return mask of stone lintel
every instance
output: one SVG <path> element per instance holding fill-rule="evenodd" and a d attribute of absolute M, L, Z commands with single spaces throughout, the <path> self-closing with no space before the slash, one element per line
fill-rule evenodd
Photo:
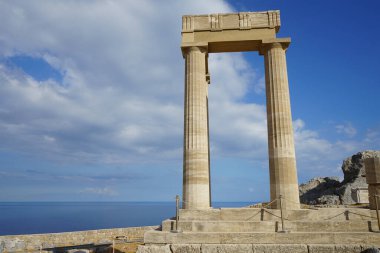
<path fill-rule="evenodd" d="M 265 51 L 271 47 L 277 44 L 278 45 L 279 43 L 282 47 L 282 48 L 286 50 L 289 46 L 291 42 L 291 38 L 289 37 L 285 38 L 281 38 L 267 39 L 263 39 L 260 46 L 259 53 L 260 55 L 264 55 Z"/>
<path fill-rule="evenodd" d="M 276 32 L 278 32 L 281 24 L 280 19 L 280 10 L 267 10 L 269 11 L 253 12 L 225 13 L 221 13 L 201 15 L 184 15 L 182 18 L 182 33 L 189 33 L 201 31 L 211 31 L 216 32 L 226 30 L 247 30 L 261 28 L 266 28 L 275 29 Z"/>
<path fill-rule="evenodd" d="M 202 44 L 207 44 L 209 53 L 232 52 L 258 51 L 262 40 L 269 39 L 276 39 L 276 34 L 280 27 L 280 15 L 278 10 L 271 11 L 259 12 L 247 12 L 220 14 L 198 15 L 189 15 L 183 16 L 182 25 L 182 37 L 181 48 L 193 45 Z"/>

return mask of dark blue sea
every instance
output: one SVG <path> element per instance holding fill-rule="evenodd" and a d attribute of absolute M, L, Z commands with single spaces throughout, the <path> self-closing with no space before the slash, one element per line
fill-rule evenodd
<path fill-rule="evenodd" d="M 172 202 L 0 202 L 0 235 L 10 235 L 25 234 L 46 233 L 63 232 L 87 230 L 139 226 L 160 225 L 162 220 L 175 216 L 175 204 Z M 247 202 L 217 202 L 213 203 L 213 208 L 222 207 L 240 207 L 252 204 Z"/>

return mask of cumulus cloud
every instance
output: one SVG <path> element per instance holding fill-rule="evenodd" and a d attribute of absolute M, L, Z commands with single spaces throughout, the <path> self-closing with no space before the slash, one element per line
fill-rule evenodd
<path fill-rule="evenodd" d="M 210 71 L 212 75 L 212 83 L 209 88 L 210 128 L 212 151 L 215 155 L 251 157 L 256 159 L 266 157 L 267 134 L 265 105 L 243 102 L 243 98 L 248 94 L 249 86 L 257 82 L 259 74 L 254 71 L 244 59 L 242 54 L 233 55 L 227 54 L 216 54 L 210 56 Z"/>
<path fill-rule="evenodd" d="M 184 64 L 180 49 L 181 15 L 192 14 L 232 12 L 232 8 L 222 0 L 205 1 L 201 0 L 185 1 L 168 0 L 163 2 L 150 0 L 133 1 L 101 0 L 29 1 L 0 1 L 0 31 L 0 150 L 33 155 L 44 160 L 49 159 L 58 160 L 63 163 L 83 163 L 135 165 L 144 163 L 155 164 L 163 161 L 181 163 L 182 156 Z M 211 54 L 209 60 L 211 79 L 209 96 L 211 147 L 213 158 L 232 157 L 257 162 L 261 168 L 267 169 L 267 134 L 265 105 L 246 101 L 249 92 L 264 96 L 265 84 L 263 74 L 253 70 L 242 53 L 229 54 Z M 318 131 L 307 128 L 303 119 L 294 120 L 298 167 L 304 175 L 324 174 L 330 169 L 335 171 L 337 157 L 344 157 L 362 147 L 360 142 L 343 140 L 332 141 L 320 136 Z M 13 56 L 31 57 L 43 60 L 63 76 L 59 79 L 49 78 L 41 80 L 6 62 Z M 119 173 L 87 177 L 82 173 L 52 174 L 37 174 L 48 181 L 54 176 L 73 181 L 106 182 L 123 178 L 124 171 Z M 357 132 L 351 123 L 336 126 L 337 132 L 353 138 Z M 83 192 L 101 195 L 113 194 L 110 188 L 87 187 Z M 0 173 L 9 177 L 28 177 L 32 173 L 12 172 L 8 170 Z M 379 136 L 377 129 L 367 133 L 368 143 Z"/>
<path fill-rule="evenodd" d="M 155 1 L 77 1 L 37 2 L 14 1 L 0 3 L 0 14 L 5 22 L 0 23 L 0 28 L 5 36 L 0 37 L 0 48 L 1 59 L 17 55 L 42 58 L 64 75 L 61 84 L 53 80 L 38 81 L 20 70 L 11 68 L 4 63 L 0 65 L 1 112 L 0 128 L 3 148 L 43 154 L 49 158 L 59 159 L 64 154 L 66 160 L 114 163 L 129 163 L 150 155 L 152 160 L 172 158 L 181 154 L 182 126 L 183 60 L 179 49 L 180 39 L 181 16 L 187 11 L 192 13 L 207 12 L 228 12 L 231 8 L 222 1 L 205 2 L 201 1 L 184 2 L 170 1 L 164 5 Z"/>

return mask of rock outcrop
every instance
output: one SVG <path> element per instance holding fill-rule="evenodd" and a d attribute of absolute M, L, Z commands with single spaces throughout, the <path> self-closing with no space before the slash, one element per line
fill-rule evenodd
<path fill-rule="evenodd" d="M 301 203 L 308 204 L 324 204 L 331 205 L 340 203 L 339 197 L 336 193 L 336 189 L 340 187 L 340 183 L 339 178 L 331 177 L 326 177 L 322 178 L 318 177 L 312 179 L 308 182 L 304 184 L 301 184 L 299 188 L 300 192 L 300 199 Z"/>
<path fill-rule="evenodd" d="M 301 203 L 315 205 L 320 204 L 324 205 L 347 204 L 352 204 L 356 203 L 352 197 L 352 190 L 358 188 L 368 188 L 365 177 L 364 159 L 371 157 L 380 157 L 380 151 L 373 151 L 369 150 L 360 152 L 352 156 L 347 158 L 343 161 L 342 168 L 344 178 L 341 183 L 338 178 L 332 177 L 326 177 L 322 178 L 320 177 L 311 179 L 309 182 L 300 185 L 300 197 Z"/>

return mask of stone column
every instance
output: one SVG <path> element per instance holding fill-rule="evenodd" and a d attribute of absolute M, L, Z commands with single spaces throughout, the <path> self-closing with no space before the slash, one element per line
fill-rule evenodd
<path fill-rule="evenodd" d="M 290 42 L 290 40 L 278 42 L 274 41 L 267 43 L 263 43 L 261 48 L 260 53 L 264 55 L 265 65 L 266 89 L 267 118 L 268 138 L 269 161 L 270 183 L 270 191 L 271 201 L 278 198 L 281 194 L 283 198 L 283 209 L 300 209 L 298 182 L 297 176 L 295 152 L 290 101 L 285 50 Z M 275 208 L 279 208 L 280 204 L 278 200 L 271 206 Z"/>
<path fill-rule="evenodd" d="M 370 209 L 376 209 L 375 198 L 374 200 L 374 195 L 379 195 L 378 199 L 377 197 L 379 209 L 380 207 L 380 157 L 372 157 L 370 158 L 366 158 L 364 161 L 365 163 L 366 179 L 368 186 L 369 201 L 370 205 Z"/>
<path fill-rule="evenodd" d="M 208 84 L 206 79 L 207 67 L 206 63 L 207 59 L 207 49 L 204 47 L 189 47 L 183 49 L 185 61 L 186 61 L 185 78 L 184 130 L 184 148 L 183 171 L 183 209 L 206 209 L 210 208 L 209 154 L 208 131 L 208 119 L 207 104 Z"/>

